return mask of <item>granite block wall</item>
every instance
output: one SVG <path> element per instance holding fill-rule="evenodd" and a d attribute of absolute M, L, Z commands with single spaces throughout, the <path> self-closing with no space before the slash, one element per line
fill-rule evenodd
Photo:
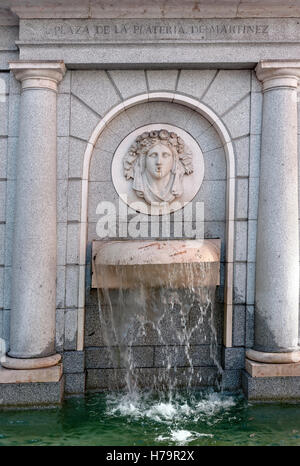
<path fill-rule="evenodd" d="M 0 72 L 0 107 L 1 111 L 0 124 L 0 157 L 1 161 L 0 176 L 0 251 L 1 249 L 0 258 L 0 354 L 7 351 L 9 344 L 9 318 L 11 287 L 11 267 L 13 240 L 14 203 L 16 176 L 16 158 L 18 138 L 18 114 L 20 94 L 20 86 L 7 70 Z"/>
<path fill-rule="evenodd" d="M 246 299 L 248 223 L 248 192 L 250 136 L 250 95 L 252 75 L 249 71 L 226 71 L 160 70 L 150 71 L 114 70 L 106 73 L 102 72 L 79 71 L 75 73 L 74 97 L 71 104 L 77 111 L 71 118 L 71 123 L 74 154 L 84 149 L 81 138 L 88 140 L 92 126 L 96 124 L 95 113 L 102 117 L 109 108 L 107 103 L 116 104 L 137 92 L 160 91 L 164 90 L 171 91 L 177 90 L 187 95 L 196 96 L 196 89 L 201 95 L 201 100 L 211 107 L 225 120 L 227 116 L 229 130 L 234 140 L 235 150 L 241 155 L 237 164 L 236 243 L 234 273 L 234 343 L 242 352 L 245 345 L 246 323 Z M 218 237 L 222 239 L 222 270 L 224 270 L 226 205 L 226 162 L 224 149 L 216 131 L 210 123 L 194 111 L 177 104 L 165 102 L 147 102 L 133 107 L 117 116 L 101 135 L 95 147 L 90 166 L 88 212 L 88 244 L 97 238 L 96 227 L 99 216 L 95 211 L 100 200 L 119 201 L 111 179 L 110 167 L 114 152 L 122 140 L 132 129 L 145 124 L 161 122 L 181 127 L 190 133 L 198 142 L 204 154 L 205 168 L 204 181 L 193 202 L 202 201 L 204 204 L 204 222 L 203 229 L 205 237 Z M 86 323 L 85 332 L 87 383 L 87 388 L 96 389 L 100 375 L 104 370 L 109 374 L 112 369 L 101 333 L 95 291 L 88 290 L 86 294 Z M 139 352 L 141 343 L 148 350 L 143 352 L 145 359 L 136 363 L 140 371 L 153 370 L 164 360 L 162 344 L 152 334 L 152 340 L 146 332 L 144 340 L 133 348 Z M 195 353 L 199 357 L 194 362 L 199 372 L 208 365 L 216 372 L 216 363 L 206 357 L 207 348 L 201 340 L 194 339 Z M 221 302 L 216 305 L 215 313 L 219 322 L 218 331 L 218 343 L 221 349 L 223 324 L 222 289 L 224 285 L 223 275 L 219 294 Z M 234 358 L 230 365 L 223 364 L 225 370 L 234 371 L 235 379 L 240 377 L 241 362 L 237 363 Z M 175 344 L 178 359 L 171 364 L 183 367 L 188 363 L 179 356 L 184 350 Z M 82 125 L 75 117 L 80 108 L 80 114 L 85 115 L 85 121 Z M 141 226 L 141 238 L 149 238 L 149 232 Z M 108 375 L 100 384 L 98 388 L 104 388 L 104 380 L 110 380 Z M 226 97 L 220 96 L 220 89 L 225 89 Z M 210 329 L 206 325 L 204 333 L 209 336 Z M 216 350 L 217 354 L 221 364 L 221 350 Z M 232 86 L 233 79 L 238 82 L 237 86 Z M 75 141 L 77 132 L 80 131 L 80 137 Z M 93 98 L 93 93 L 97 93 L 97 99 Z M 174 346 L 174 341 L 166 341 Z M 206 384 L 204 376 L 201 383 Z M 104 90 L 100 85 L 105 82 Z M 100 98 L 103 92 L 106 98 Z M 237 126 L 234 120 L 240 121 Z M 124 86 L 124 82 L 128 82 L 128 86 Z M 108 92 L 110 99 L 106 99 Z"/>
<path fill-rule="evenodd" d="M 4 24 L 0 28 L 0 354 L 5 353 L 8 348 L 9 342 L 9 320 L 10 298 L 10 281 L 13 221 L 13 203 L 14 197 L 16 153 L 18 122 L 19 85 L 11 76 L 8 70 L 8 63 L 9 61 L 18 59 L 18 49 L 15 43 L 18 37 L 18 26 L 13 24 Z"/>

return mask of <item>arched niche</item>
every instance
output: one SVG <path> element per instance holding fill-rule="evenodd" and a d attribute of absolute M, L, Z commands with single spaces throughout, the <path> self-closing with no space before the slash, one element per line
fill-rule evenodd
<path fill-rule="evenodd" d="M 208 106 L 197 100 L 179 93 L 161 92 L 154 92 L 152 93 L 145 93 L 128 99 L 114 107 L 99 121 L 90 137 L 84 154 L 82 180 L 81 206 L 80 252 L 79 257 L 80 271 L 79 275 L 78 318 L 77 350 L 83 350 L 84 344 L 84 319 L 85 297 L 86 254 L 87 244 L 88 206 L 88 189 L 90 165 L 91 160 L 96 143 L 102 132 L 117 115 L 133 106 L 148 102 L 158 101 L 162 101 L 179 104 L 187 107 L 197 112 L 203 117 L 207 119 L 217 132 L 223 145 L 226 158 L 226 246 L 225 269 L 224 317 L 224 344 L 227 348 L 232 346 L 232 320 L 233 298 L 233 260 L 234 254 L 235 182 L 235 159 L 233 145 L 228 131 L 219 117 Z"/>

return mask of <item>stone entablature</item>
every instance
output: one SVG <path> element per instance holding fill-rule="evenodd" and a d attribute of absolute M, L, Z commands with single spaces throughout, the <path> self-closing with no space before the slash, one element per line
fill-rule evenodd
<path fill-rule="evenodd" d="M 84 41 L 99 43 L 118 43 L 129 42 L 129 43 L 174 41 L 179 42 L 245 42 L 300 42 L 300 25 L 298 20 L 293 18 L 284 19 L 272 18 L 222 19 L 209 19 L 110 19 L 41 19 L 29 20 L 25 19 L 20 21 L 20 43 L 50 43 L 69 42 L 74 43 Z"/>
<path fill-rule="evenodd" d="M 87 68 L 99 67 L 134 66 L 159 66 L 163 67 L 174 66 L 174 44 L 176 44 L 176 67 L 219 67 L 254 68 L 258 61 L 281 56 L 291 60 L 299 55 L 300 39 L 300 24 L 296 18 L 239 18 L 231 19 L 227 18 L 173 19 L 108 19 L 24 19 L 19 22 L 19 38 L 16 42 L 20 51 L 20 58 L 27 60 L 39 59 L 44 60 L 63 60 L 68 67 L 83 66 Z"/>
<path fill-rule="evenodd" d="M 10 10 L 21 18 L 120 18 L 197 18 L 236 18 L 259 17 L 289 17 L 294 18 L 299 16 L 300 12 L 299 6 L 295 0 L 288 0 L 280 3 L 276 0 L 255 1 L 243 0 L 217 0 L 213 2 L 210 0 L 202 0 L 198 3 L 193 0 L 185 0 L 184 4 L 179 0 L 174 0 L 166 2 L 162 0 L 158 0 L 152 3 L 135 0 L 123 0 L 120 2 L 117 0 L 112 0 L 108 2 L 96 0 L 73 0 L 70 2 L 55 0 L 29 0 L 24 4 L 24 0 L 3 0 L 4 13 Z"/>

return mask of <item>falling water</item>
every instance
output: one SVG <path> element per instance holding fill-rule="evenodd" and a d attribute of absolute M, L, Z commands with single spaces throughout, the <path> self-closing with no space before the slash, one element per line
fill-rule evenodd
<path fill-rule="evenodd" d="M 118 266 L 113 269 L 120 287 L 111 290 L 105 280 L 108 265 L 95 269 L 97 284 L 101 275 L 101 287 L 97 286 L 100 324 L 104 340 L 109 350 L 115 376 L 112 390 L 125 387 L 128 393 L 132 395 L 137 394 L 141 388 L 148 391 L 163 393 L 170 401 L 178 389 L 183 387 L 188 390 L 208 384 L 216 386 L 219 391 L 222 387 L 222 370 L 219 359 L 217 332 L 214 309 L 216 285 L 219 271 L 217 263 L 203 263 L 191 264 L 185 263 L 170 267 L 167 271 L 168 280 L 164 287 L 145 286 L 144 274 L 142 269 L 134 288 L 127 288 L 131 267 Z M 155 369 L 144 363 L 144 348 L 155 345 Z M 207 368 L 202 366 L 216 367 L 215 376 L 208 382 L 202 372 Z M 201 339 L 201 350 L 205 350 L 209 361 L 203 361 L 203 356 L 196 354 L 194 344 L 198 345 Z M 195 280 L 195 275 L 203 277 L 204 286 L 199 287 L 199 280 Z M 124 374 L 124 383 L 120 383 L 120 373 Z"/>

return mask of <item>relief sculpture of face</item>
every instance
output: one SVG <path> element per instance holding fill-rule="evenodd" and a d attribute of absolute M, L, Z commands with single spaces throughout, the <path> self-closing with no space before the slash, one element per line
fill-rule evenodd
<path fill-rule="evenodd" d="M 150 176 L 155 179 L 161 179 L 169 175 L 172 169 L 173 165 L 173 155 L 170 149 L 166 146 L 158 143 L 151 148 L 148 152 L 146 156 L 145 163 L 145 169 Z"/>
<path fill-rule="evenodd" d="M 146 125 L 133 131 L 122 141 L 115 153 L 112 165 L 112 175 L 115 188 L 122 200 L 136 211 L 152 215 L 161 215 L 162 210 L 166 212 L 178 210 L 191 201 L 199 189 L 203 179 L 204 171 L 204 164 L 203 155 L 197 142 L 185 131 L 172 125 L 158 123 Z"/>

